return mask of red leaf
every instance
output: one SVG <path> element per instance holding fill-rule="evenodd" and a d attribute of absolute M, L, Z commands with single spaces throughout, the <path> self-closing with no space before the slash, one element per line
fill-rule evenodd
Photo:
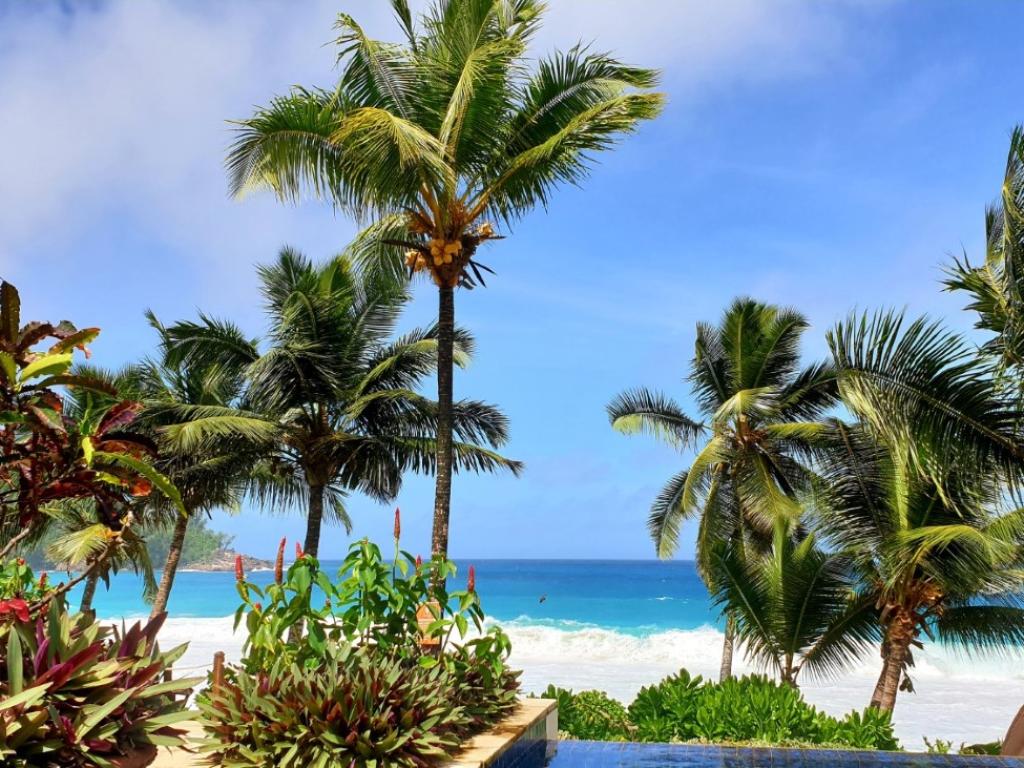
<path fill-rule="evenodd" d="M 134 401 L 123 401 L 116 404 L 109 409 L 105 415 L 96 431 L 96 436 L 101 436 L 110 431 L 125 426 L 133 421 L 142 408 L 142 404 Z"/>

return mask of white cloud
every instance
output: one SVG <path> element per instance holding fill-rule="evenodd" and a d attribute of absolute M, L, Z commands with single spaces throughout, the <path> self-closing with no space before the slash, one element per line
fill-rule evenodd
<path fill-rule="evenodd" d="M 201 3 L 148 0 L 113 0 L 64 12 L 56 4 L 0 11 L 0 138 L 6 151 L 0 195 L 0 224 L 6 255 L 0 252 L 0 270 L 17 272 L 30 253 L 66 254 L 74 241 L 91 233 L 96 221 L 116 215 L 171 251 L 180 252 L 183 267 L 209 274 L 217 285 L 225 272 L 266 257 L 281 240 L 298 238 L 312 253 L 340 245 L 351 228 L 315 205 L 298 213 L 264 198 L 241 204 L 228 200 L 221 164 L 229 136 L 225 123 L 293 83 L 324 82 L 330 78 L 334 51 L 327 45 L 335 12 L 343 8 L 368 19 L 368 29 L 383 30 L 388 8 L 382 0 L 369 4 L 328 0 Z M 668 0 L 554 0 L 538 47 L 545 49 L 584 39 L 616 50 L 629 60 L 666 67 L 671 89 L 693 91 L 743 79 L 785 76 L 810 70 L 843 51 L 843 20 L 850 2 L 734 0 L 715 2 Z"/>

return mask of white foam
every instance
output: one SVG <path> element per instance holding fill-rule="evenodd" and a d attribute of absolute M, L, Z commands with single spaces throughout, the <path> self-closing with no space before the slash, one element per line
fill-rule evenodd
<path fill-rule="evenodd" d="M 579 690 L 594 688 L 628 702 L 638 689 L 684 667 L 707 678 L 717 678 L 723 634 L 713 628 L 663 632 L 637 637 L 586 625 L 578 627 L 537 626 L 522 620 L 503 623 L 513 645 L 512 663 L 523 670 L 523 685 L 527 692 L 540 692 L 550 683 Z M 913 674 L 917 693 L 899 695 L 895 713 L 895 731 L 906 749 L 923 749 L 923 736 L 970 743 L 1000 740 L 1018 709 L 1024 702 L 1024 667 L 1019 660 L 973 660 L 932 646 L 916 653 L 917 664 Z M 160 635 L 164 648 L 184 642 L 191 644 L 179 666 L 183 671 L 207 669 L 216 651 L 224 650 L 229 660 L 239 659 L 243 637 L 232 633 L 233 617 L 219 618 L 169 618 Z M 878 674 L 878 661 L 872 657 L 833 681 L 802 680 L 801 687 L 807 700 L 834 716 L 866 706 Z M 741 650 L 737 655 L 736 672 L 756 671 L 743 660 Z"/>

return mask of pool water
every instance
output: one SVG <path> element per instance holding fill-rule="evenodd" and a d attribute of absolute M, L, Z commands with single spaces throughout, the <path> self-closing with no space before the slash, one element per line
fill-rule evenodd
<path fill-rule="evenodd" d="M 1024 759 L 987 756 L 967 756 L 890 752 L 815 750 L 761 748 L 736 748 L 712 746 L 620 743 L 575 741 L 561 741 L 555 756 L 549 764 L 550 768 L 877 768 L 1024 768 Z"/>

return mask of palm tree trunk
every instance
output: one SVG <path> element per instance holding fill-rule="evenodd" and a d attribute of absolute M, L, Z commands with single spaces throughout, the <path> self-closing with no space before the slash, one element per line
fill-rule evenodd
<path fill-rule="evenodd" d="M 889 712 L 893 711 L 900 685 L 905 663 L 909 652 L 911 636 L 904 637 L 900 636 L 886 640 L 884 648 L 882 669 L 875 689 L 871 699 L 870 706 Z"/>
<path fill-rule="evenodd" d="M 439 289 L 437 382 L 438 386 L 438 411 L 436 445 L 436 484 L 432 539 L 432 553 L 446 555 L 448 550 L 450 507 L 453 461 L 452 424 L 454 323 L 454 288 L 443 284 Z"/>
<path fill-rule="evenodd" d="M 727 617 L 720 670 L 720 682 L 730 679 L 732 676 L 732 666 L 733 660 L 736 625 L 734 616 L 730 613 Z"/>
<path fill-rule="evenodd" d="M 309 499 L 307 519 L 307 528 L 304 545 L 304 553 L 317 557 L 320 539 L 324 507 L 324 486 L 319 484 L 309 485 Z"/>
<path fill-rule="evenodd" d="M 92 610 L 92 604 L 96 591 L 99 578 L 98 569 L 90 574 L 86 580 L 84 589 L 80 605 L 80 612 L 86 612 Z"/>
<path fill-rule="evenodd" d="M 151 612 L 151 619 L 166 611 L 169 599 L 182 553 L 184 541 L 187 532 L 187 528 L 191 518 L 191 514 L 184 515 L 178 514 L 176 520 L 168 553 L 161 576 L 161 580 L 155 597 Z"/>

